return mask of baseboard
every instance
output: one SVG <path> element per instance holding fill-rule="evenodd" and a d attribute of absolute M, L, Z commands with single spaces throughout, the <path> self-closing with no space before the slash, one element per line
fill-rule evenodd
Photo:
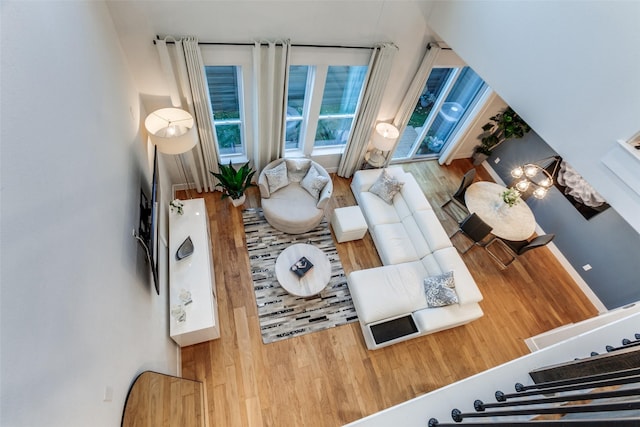
<path fill-rule="evenodd" d="M 599 313 L 604 313 L 608 311 L 607 307 L 602 302 L 595 294 L 584 280 L 564 256 L 562 253 L 552 241 L 547 246 L 552 253 L 558 260 L 563 267 L 576 283 L 581 290 L 593 305 L 595 306 Z M 546 234 L 538 225 L 535 230 L 540 234 Z"/>
<path fill-rule="evenodd" d="M 576 323 L 571 323 L 542 333 L 524 340 L 531 352 L 537 351 L 576 336 L 620 320 L 621 319 L 640 312 L 640 302 L 627 305 L 623 307 L 611 310 L 594 317 L 592 317 Z"/>
<path fill-rule="evenodd" d="M 581 290 L 598 311 L 600 313 L 604 313 L 608 311 L 607 307 L 602 302 L 590 288 L 588 285 L 553 242 L 550 242 L 547 246 L 563 267 L 576 283 Z M 487 161 L 483 161 L 482 165 L 496 183 L 506 186 L 506 184 L 502 179 L 495 171 Z M 536 223 L 536 234 L 545 234 L 545 231 Z"/>
<path fill-rule="evenodd" d="M 180 184 L 173 184 L 172 187 L 172 200 L 176 198 L 176 195 L 177 191 L 182 191 L 191 190 L 195 192 L 202 193 L 200 192 L 202 191 L 198 192 L 195 183 L 190 183 L 188 184 L 182 183 Z"/>
<path fill-rule="evenodd" d="M 176 356 L 177 363 L 176 372 L 178 377 L 182 378 L 182 372 L 181 353 L 181 347 L 177 346 L 176 345 L 177 358 Z"/>

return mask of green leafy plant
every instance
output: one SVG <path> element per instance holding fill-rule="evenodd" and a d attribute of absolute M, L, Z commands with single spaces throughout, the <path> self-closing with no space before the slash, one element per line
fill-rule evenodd
<path fill-rule="evenodd" d="M 177 199 L 175 199 L 170 202 L 170 210 L 171 212 L 175 212 L 180 215 L 184 214 L 183 210 L 184 204 L 181 200 Z"/>
<path fill-rule="evenodd" d="M 492 150 L 506 140 L 521 138 L 532 129 L 511 107 L 507 107 L 504 111 L 493 116 L 489 120 L 482 128 L 483 132 L 481 139 L 481 144 L 475 147 L 475 152 L 490 155 Z"/>
<path fill-rule="evenodd" d="M 500 194 L 503 200 L 509 207 L 512 207 L 520 202 L 520 192 L 512 188 L 509 188 Z"/>
<path fill-rule="evenodd" d="M 250 182 L 255 172 L 249 165 L 249 161 L 236 170 L 230 161 L 228 165 L 218 164 L 219 168 L 219 173 L 210 172 L 218 181 L 216 187 L 222 187 L 223 192 L 222 199 L 229 197 L 233 199 L 238 199 L 242 197 L 247 188 L 256 185 Z"/>

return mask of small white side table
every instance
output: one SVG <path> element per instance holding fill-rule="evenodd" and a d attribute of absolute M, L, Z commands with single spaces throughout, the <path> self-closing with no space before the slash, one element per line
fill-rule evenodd
<path fill-rule="evenodd" d="M 331 223 L 336 238 L 339 243 L 355 240 L 362 239 L 366 233 L 368 228 L 366 221 L 359 207 L 360 206 L 350 206 L 348 207 L 336 208 L 333 212 Z"/>

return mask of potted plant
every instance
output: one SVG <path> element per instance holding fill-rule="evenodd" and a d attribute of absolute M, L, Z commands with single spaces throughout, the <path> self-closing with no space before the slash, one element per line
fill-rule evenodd
<path fill-rule="evenodd" d="M 215 187 L 222 186 L 222 199 L 229 197 L 233 205 L 237 207 L 244 203 L 245 199 L 245 194 L 246 189 L 256 185 L 250 182 L 255 172 L 249 165 L 249 161 L 236 170 L 230 160 L 228 165 L 218 164 L 219 168 L 219 173 L 210 172 L 218 181 Z"/>
<path fill-rule="evenodd" d="M 481 136 L 481 144 L 475 147 L 473 159 L 476 166 L 481 163 L 490 155 L 492 150 L 506 140 L 511 139 L 521 138 L 532 129 L 511 107 L 507 107 L 504 111 L 490 117 L 489 122 L 482 127 L 483 133 Z"/>

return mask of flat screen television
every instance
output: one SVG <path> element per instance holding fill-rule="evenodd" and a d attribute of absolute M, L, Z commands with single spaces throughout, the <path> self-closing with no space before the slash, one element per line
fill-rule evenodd
<path fill-rule="evenodd" d="M 145 194 L 145 189 L 141 187 L 140 194 L 140 204 L 139 209 L 140 213 L 138 231 L 136 239 L 144 249 L 147 263 L 149 265 L 156 293 L 159 295 L 158 260 L 158 220 L 159 216 L 158 203 L 158 160 L 157 147 L 154 147 L 154 155 L 152 181 L 149 195 Z"/>

